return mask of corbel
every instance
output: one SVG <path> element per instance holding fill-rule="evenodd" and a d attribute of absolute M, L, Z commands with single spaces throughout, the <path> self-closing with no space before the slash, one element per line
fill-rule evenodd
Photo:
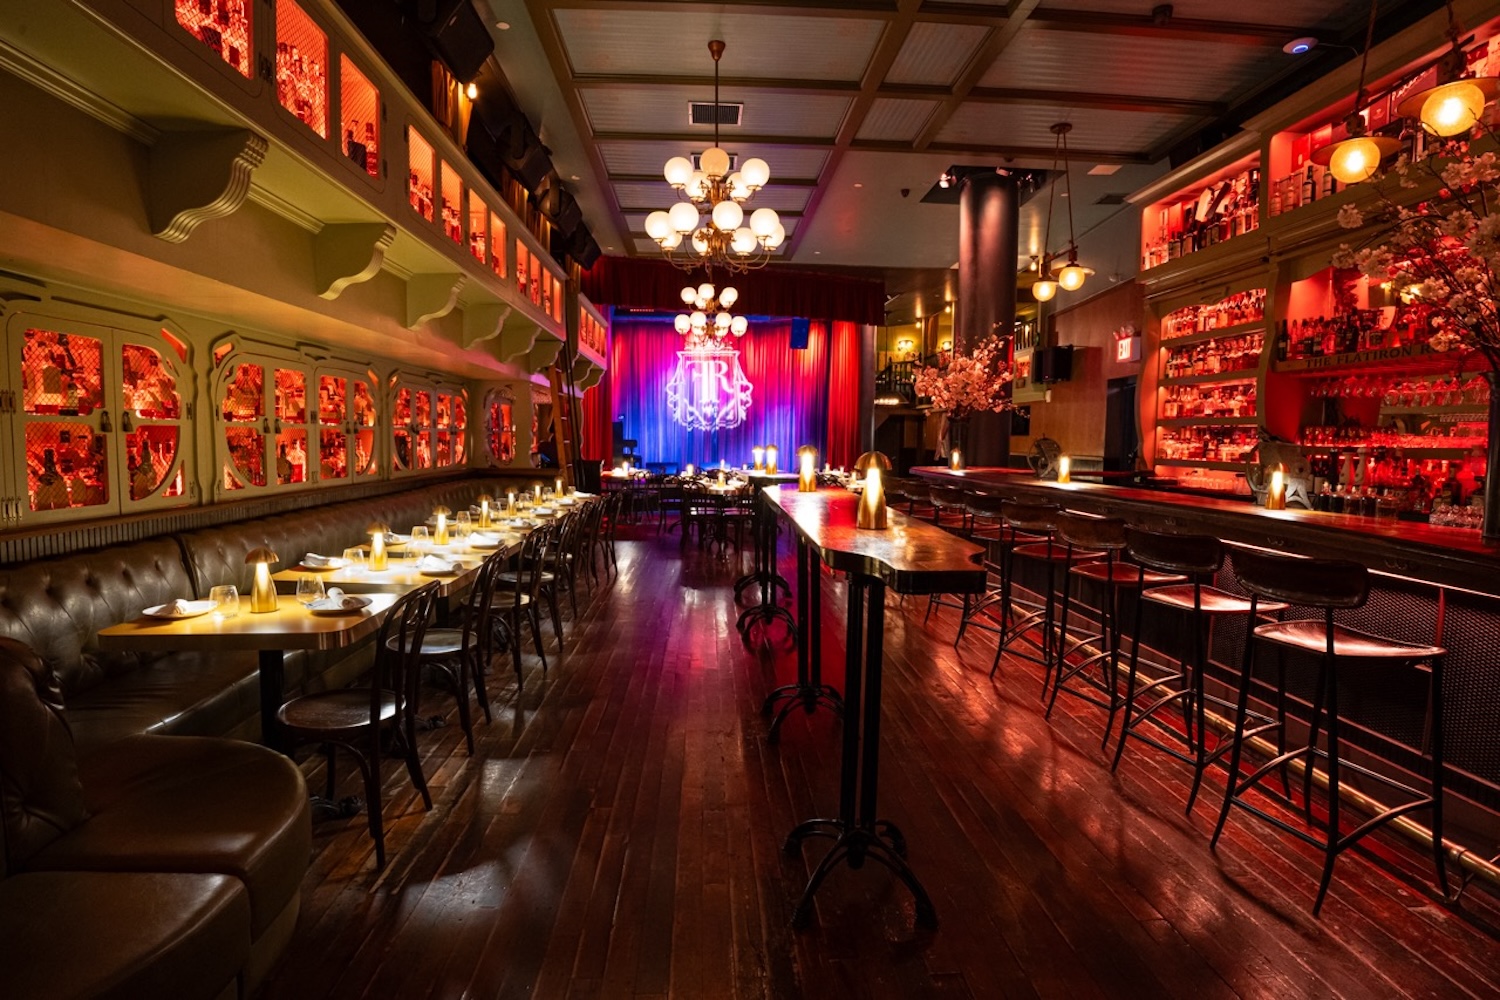
<path fill-rule="evenodd" d="M 348 286 L 369 280 L 381 270 L 386 253 L 396 238 L 397 230 L 393 223 L 369 223 L 327 224 L 313 237 L 314 278 L 317 295 L 328 300 L 336 299 Z"/>
<path fill-rule="evenodd" d="M 269 144 L 265 137 L 246 129 L 165 132 L 150 149 L 147 189 L 147 218 L 153 235 L 169 242 L 182 243 L 203 222 L 231 214 L 240 207 L 248 196 L 251 172 L 263 162 Z"/>
<path fill-rule="evenodd" d="M 454 273 L 413 274 L 407 281 L 406 328 L 414 329 L 427 321 L 445 316 L 456 307 L 459 293 L 466 281 L 466 275 Z"/>

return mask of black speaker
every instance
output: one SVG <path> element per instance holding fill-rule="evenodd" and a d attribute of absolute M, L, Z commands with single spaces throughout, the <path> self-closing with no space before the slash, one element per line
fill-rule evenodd
<path fill-rule="evenodd" d="M 1071 374 L 1074 347 L 1070 346 L 1041 349 L 1035 352 L 1033 362 L 1033 380 L 1038 383 L 1047 384 L 1069 381 Z"/>
<path fill-rule="evenodd" d="M 426 23 L 426 43 L 435 56 L 442 61 L 462 84 L 472 81 L 493 52 L 494 45 L 485 25 L 470 0 L 440 0 L 434 3 L 423 2 L 418 4 L 418 17 Z M 425 16 L 429 11 L 433 14 L 430 20 Z"/>
<path fill-rule="evenodd" d="M 810 320 L 806 318 L 793 318 L 790 339 L 791 349 L 802 350 L 807 348 L 810 336 Z"/>
<path fill-rule="evenodd" d="M 585 271 L 590 270 L 602 255 L 602 251 L 594 237 L 589 232 L 586 227 L 581 227 L 575 232 L 570 248 L 570 257 Z"/>

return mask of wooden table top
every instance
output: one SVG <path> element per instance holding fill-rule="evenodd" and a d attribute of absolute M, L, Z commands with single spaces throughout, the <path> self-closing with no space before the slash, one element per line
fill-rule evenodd
<path fill-rule="evenodd" d="M 466 590 L 486 558 L 499 552 L 505 557 L 519 550 L 521 542 L 517 535 L 507 535 L 499 549 L 471 549 L 463 553 L 451 551 L 451 546 L 432 546 L 431 554 L 461 563 L 461 572 L 452 576 L 440 576 L 421 573 L 414 568 L 415 560 L 391 557 L 385 571 L 360 570 L 348 568 L 319 570 L 296 567 L 273 574 L 272 579 L 279 593 L 294 594 L 297 582 L 305 575 L 318 576 L 326 588 L 335 587 L 352 594 L 379 593 L 402 593 L 432 582 L 439 583 L 439 597 L 446 598 Z"/>
<path fill-rule="evenodd" d="M 823 488 L 811 493 L 798 492 L 794 486 L 765 487 L 766 498 L 784 513 L 799 533 L 817 550 L 821 560 L 834 569 L 879 578 L 899 593 L 916 594 L 982 592 L 986 585 L 986 572 L 981 562 L 985 550 L 948 532 L 894 510 L 888 510 L 888 528 L 879 531 L 856 528 L 858 496 L 841 488 Z"/>
<path fill-rule="evenodd" d="M 395 594 L 373 594 L 371 606 L 355 613 L 335 615 L 313 615 L 291 597 L 281 595 L 275 612 L 251 613 L 247 596 L 241 598 L 241 612 L 233 618 L 220 618 L 211 613 L 182 620 L 162 620 L 144 616 L 103 629 L 98 635 L 101 648 L 119 651 L 219 651 L 235 649 L 275 650 L 326 650 L 346 647 L 375 632 L 385 614 L 399 597 Z"/>

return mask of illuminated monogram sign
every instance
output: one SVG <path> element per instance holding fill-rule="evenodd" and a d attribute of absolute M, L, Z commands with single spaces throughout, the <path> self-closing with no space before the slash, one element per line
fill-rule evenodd
<path fill-rule="evenodd" d="M 677 365 L 666 386 L 667 406 L 673 419 L 690 430 L 711 430 L 734 428 L 743 422 L 750 408 L 753 387 L 741 369 L 738 350 L 721 347 L 679 351 Z"/>

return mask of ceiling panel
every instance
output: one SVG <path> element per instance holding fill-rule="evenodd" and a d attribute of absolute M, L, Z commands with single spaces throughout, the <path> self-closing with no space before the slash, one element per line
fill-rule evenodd
<path fill-rule="evenodd" d="M 814 189 L 807 187 L 777 187 L 774 183 L 757 192 L 747 204 L 747 212 L 758 208 L 767 207 L 780 211 L 803 211 Z"/>
<path fill-rule="evenodd" d="M 863 140 L 913 140 L 930 117 L 937 105 L 936 101 L 884 98 L 875 99 L 861 126 L 856 138 Z"/>
<path fill-rule="evenodd" d="M 658 183 L 635 182 L 617 183 L 613 185 L 617 202 L 622 209 L 665 209 L 678 199 L 677 192 L 663 180 Z"/>
<path fill-rule="evenodd" d="M 1056 122 L 1069 121 L 1075 126 L 1068 140 L 1071 148 L 1130 153 L 1144 153 L 1182 126 L 1188 119 L 1168 115 L 1073 108 L 1060 104 L 972 104 L 964 104 L 937 134 L 934 142 L 988 146 L 1038 147 L 1053 148 L 1055 141 L 1049 127 Z"/>
<path fill-rule="evenodd" d="M 703 151 L 704 143 L 645 141 L 636 142 L 606 141 L 598 144 L 607 169 L 613 174 L 660 175 L 665 162 L 674 155 L 690 156 Z M 780 178 L 812 180 L 819 176 L 828 155 L 827 150 L 782 148 L 770 145 L 734 143 L 725 138 L 729 151 L 743 159 L 758 155 L 767 161 L 772 171 L 772 185 Z"/>
<path fill-rule="evenodd" d="M 659 86 L 651 87 L 608 89 L 584 89 L 580 94 L 593 132 L 651 133 L 655 132 L 696 133 L 712 138 L 713 126 L 691 126 L 688 117 L 688 104 L 694 101 L 712 101 L 712 95 L 699 87 Z M 847 96 L 813 95 L 794 92 L 733 88 L 724 90 L 721 101 L 744 103 L 742 125 L 722 131 L 726 144 L 736 133 L 796 137 L 834 137 L 852 100 Z"/>
<path fill-rule="evenodd" d="M 1299 0 L 1295 4 L 1284 0 L 1173 0 L 1173 17 L 1178 19 L 1211 20 L 1249 24 L 1313 27 L 1342 27 L 1347 23 L 1350 4 L 1345 0 Z M 1140 0 L 1042 0 L 1040 7 L 1044 9 L 1086 10 L 1093 12 L 1142 16 L 1150 13 L 1151 3 Z"/>
<path fill-rule="evenodd" d="M 1121 94 L 1135 96 L 1223 100 L 1249 84 L 1265 79 L 1269 72 L 1282 70 L 1295 58 L 1284 54 L 1278 48 L 1206 42 L 1198 40 L 1113 36 L 1047 29 L 1028 23 L 981 79 L 979 86 Z"/>
<path fill-rule="evenodd" d="M 714 66 L 706 45 L 713 38 L 728 43 L 719 68 L 725 76 L 854 81 L 860 80 L 885 23 L 877 19 L 807 16 L 763 12 L 747 13 L 685 9 L 666 11 L 576 9 L 562 8 L 552 12 L 574 74 L 711 75 Z"/>
<path fill-rule="evenodd" d="M 979 25 L 948 24 L 931 22 L 917 22 L 910 30 L 886 78 L 888 83 L 948 86 L 952 84 L 990 29 Z"/>

